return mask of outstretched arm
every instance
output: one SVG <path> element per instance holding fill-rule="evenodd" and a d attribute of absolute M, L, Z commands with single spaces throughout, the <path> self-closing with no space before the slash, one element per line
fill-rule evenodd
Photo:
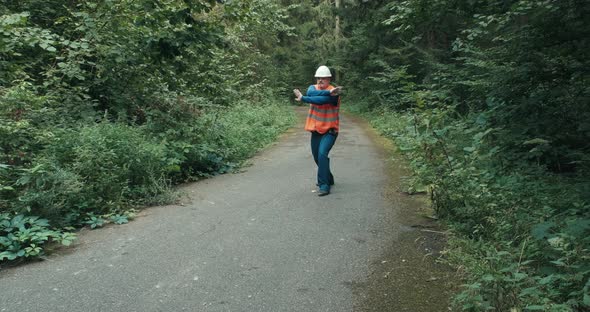
<path fill-rule="evenodd" d="M 323 105 L 328 104 L 336 105 L 338 102 L 338 96 L 331 96 L 330 91 L 326 90 L 319 90 L 315 89 L 315 86 L 311 85 L 307 91 L 307 95 L 301 97 L 301 101 L 308 103 L 319 105 Z"/>
<path fill-rule="evenodd" d="M 307 91 L 306 94 L 308 96 L 330 96 L 331 94 L 329 90 L 316 90 L 314 86 L 310 86 Z"/>
<path fill-rule="evenodd" d="M 314 87 L 313 85 L 308 88 L 307 92 L 307 96 L 335 96 L 339 95 L 342 91 L 342 87 L 338 86 L 330 90 L 319 90 L 315 89 L 315 85 Z"/>

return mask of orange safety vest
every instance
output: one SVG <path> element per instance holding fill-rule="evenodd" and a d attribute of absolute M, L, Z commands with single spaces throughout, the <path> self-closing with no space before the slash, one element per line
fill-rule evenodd
<path fill-rule="evenodd" d="M 330 104 L 318 105 L 314 104 L 310 104 L 310 107 L 306 121 L 305 128 L 306 131 L 316 131 L 322 134 L 326 133 L 330 129 L 334 129 L 337 133 L 339 130 L 339 116 L 340 98 L 338 98 L 338 104 L 335 106 Z M 330 85 L 324 90 L 331 90 L 336 88 Z M 320 90 L 319 86 L 315 85 L 316 90 Z"/>

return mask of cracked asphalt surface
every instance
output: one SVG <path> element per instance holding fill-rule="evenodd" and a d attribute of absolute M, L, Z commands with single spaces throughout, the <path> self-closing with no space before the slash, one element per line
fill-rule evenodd
<path fill-rule="evenodd" d="M 341 132 L 331 153 L 331 161 L 336 183 L 329 196 L 318 197 L 315 192 L 315 166 L 309 148 L 309 134 L 302 130 L 302 123 L 286 133 L 277 143 L 260 153 L 240 173 L 223 175 L 179 187 L 186 195 L 180 204 L 147 208 L 133 221 L 128 224 L 81 232 L 73 248 L 60 249 L 45 260 L 0 270 L 0 311 L 285 311 L 386 311 L 366 300 L 382 300 L 373 293 L 394 292 L 399 285 L 390 287 L 375 286 L 376 265 L 396 262 L 390 259 L 407 253 L 401 248 L 393 248 L 409 228 L 401 222 L 403 213 L 389 198 L 391 179 L 384 150 L 370 137 L 363 125 L 344 115 L 341 121 Z M 422 301 L 419 296 L 397 308 L 392 302 L 391 311 L 447 311 L 447 301 L 432 300 L 428 308 L 412 308 L 412 301 Z M 428 269 L 418 280 L 426 279 L 437 269 Z M 305 114 L 305 107 L 296 107 L 301 117 Z M 433 282 L 429 287 L 441 287 Z"/>

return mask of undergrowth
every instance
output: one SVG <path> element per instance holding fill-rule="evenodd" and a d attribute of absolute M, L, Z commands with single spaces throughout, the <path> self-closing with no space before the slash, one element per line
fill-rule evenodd
<path fill-rule="evenodd" d="M 125 224 L 129 218 L 128 210 L 148 205 L 167 203 L 174 198 L 172 185 L 236 170 L 246 159 L 271 142 L 295 121 L 291 108 L 273 100 L 255 104 L 241 102 L 229 107 L 214 107 L 188 113 L 183 105 L 171 105 L 167 115 L 160 111 L 153 112 L 145 124 L 136 127 L 124 122 L 104 120 L 99 122 L 52 130 L 51 136 L 44 138 L 42 146 L 37 146 L 34 154 L 27 156 L 27 160 L 0 165 L 1 218 L 0 241 L 0 261 L 34 258 L 43 255 L 45 243 L 53 241 L 68 245 L 74 235 L 71 230 L 82 226 L 100 227 L 107 223 Z M 43 132 L 38 124 L 30 123 L 19 127 L 31 128 L 33 133 Z"/>
<path fill-rule="evenodd" d="M 424 110 L 417 107 L 404 113 L 381 110 L 364 111 L 364 115 L 371 120 L 372 125 L 385 136 L 393 140 L 408 160 L 414 173 L 411 188 L 428 189 L 437 216 L 443 219 L 453 233 L 443 259 L 463 273 L 465 284 L 463 290 L 454 299 L 456 309 L 466 311 L 587 311 L 590 307 L 590 184 L 583 171 L 573 174 L 560 174 L 548 172 L 542 165 L 531 165 L 528 160 L 507 160 L 494 143 L 499 131 L 486 129 L 480 115 L 457 118 L 452 109 L 444 110 L 432 109 Z M 532 151 L 543 142 L 525 142 Z"/>

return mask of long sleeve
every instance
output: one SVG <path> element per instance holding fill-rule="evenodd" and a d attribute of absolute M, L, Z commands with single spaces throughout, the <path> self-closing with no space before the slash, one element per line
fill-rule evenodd
<path fill-rule="evenodd" d="M 324 105 L 328 104 L 337 105 L 339 96 L 331 96 L 330 91 L 326 90 L 315 90 L 315 86 L 311 85 L 308 89 L 306 93 L 308 95 L 301 97 L 301 101 L 317 105 Z"/>
<path fill-rule="evenodd" d="M 329 90 L 316 90 L 314 86 L 310 86 L 307 91 L 306 94 L 308 96 L 331 96 L 331 94 Z"/>

